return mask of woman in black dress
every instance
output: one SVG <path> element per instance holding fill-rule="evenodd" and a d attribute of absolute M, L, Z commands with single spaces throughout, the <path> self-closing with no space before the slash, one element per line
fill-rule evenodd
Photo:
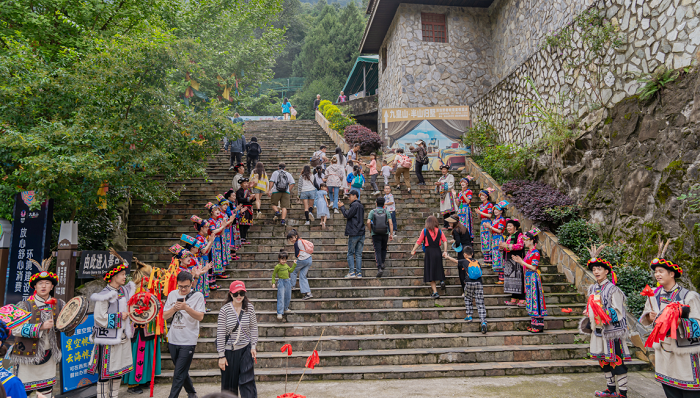
<path fill-rule="evenodd" d="M 504 252 L 503 258 L 504 262 L 513 261 L 511 257 L 515 256 L 524 257 L 524 239 L 523 235 L 520 231 L 520 222 L 516 219 L 508 219 L 506 222 L 506 232 L 508 235 L 503 241 L 499 243 L 499 249 Z M 524 278 L 525 270 L 523 269 L 521 274 L 522 278 L 521 287 L 522 285 L 522 294 L 511 294 L 511 301 L 505 301 L 506 305 L 512 306 L 516 305 L 522 307 L 526 307 L 526 297 L 524 285 Z"/>
<path fill-rule="evenodd" d="M 426 219 L 425 226 L 411 252 L 412 257 L 416 254 L 417 249 L 424 244 L 424 282 L 429 282 L 433 293 L 430 297 L 439 298 L 436 286 L 436 281 L 444 281 L 445 275 L 443 265 L 443 252 L 447 256 L 447 240 L 444 234 L 440 229 L 438 219 L 434 216 L 430 216 Z M 441 252 L 440 248 L 441 244 L 444 248 Z"/>
<path fill-rule="evenodd" d="M 452 235 L 454 242 L 452 246 L 457 254 L 457 260 L 464 260 L 465 258 L 463 248 L 468 246 L 472 248 L 472 238 L 467 228 L 459 221 L 458 217 L 454 215 L 444 220 L 449 224 L 452 229 Z M 463 293 L 464 291 L 466 275 L 466 270 L 458 266 L 458 273 Z"/>

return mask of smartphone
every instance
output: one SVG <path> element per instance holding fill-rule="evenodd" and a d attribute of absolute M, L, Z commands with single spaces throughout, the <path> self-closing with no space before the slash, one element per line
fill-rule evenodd
<path fill-rule="evenodd" d="M 178 297 L 177 302 L 184 302 L 184 298 L 179 298 Z"/>

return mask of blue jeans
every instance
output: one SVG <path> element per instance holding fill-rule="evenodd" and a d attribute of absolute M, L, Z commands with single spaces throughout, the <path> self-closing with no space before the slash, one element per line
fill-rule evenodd
<path fill-rule="evenodd" d="M 291 298 L 291 286 L 290 279 L 277 279 L 277 290 L 278 288 L 277 297 L 277 314 L 283 314 L 285 309 L 288 309 L 290 304 Z"/>
<path fill-rule="evenodd" d="M 293 288 L 296 284 L 297 275 L 299 275 L 299 279 L 300 291 L 303 294 L 310 293 L 310 288 L 309 283 L 307 278 L 307 274 L 312 263 L 312 257 L 310 257 L 305 260 L 297 260 L 297 264 L 295 269 L 290 275 L 290 287 Z"/>
<path fill-rule="evenodd" d="M 393 230 L 395 233 L 399 230 L 397 228 L 396 213 L 395 211 L 391 211 L 390 213 L 391 219 L 393 226 Z"/>
<path fill-rule="evenodd" d="M 364 246 L 365 235 L 361 235 L 357 236 L 348 236 L 348 250 L 347 259 L 349 267 L 349 273 L 357 275 L 361 275 L 362 261 L 362 253 Z"/>
<path fill-rule="evenodd" d="M 338 199 L 340 187 L 327 187 L 329 188 L 330 200 L 332 201 L 333 207 L 334 209 L 338 209 Z"/>

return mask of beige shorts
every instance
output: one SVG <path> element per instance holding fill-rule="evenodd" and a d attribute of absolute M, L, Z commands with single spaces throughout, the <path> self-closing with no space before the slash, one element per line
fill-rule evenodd
<path fill-rule="evenodd" d="M 290 194 L 286 192 L 276 192 L 271 195 L 271 204 L 276 206 L 279 202 L 281 208 L 285 208 L 286 209 L 290 208 Z"/>

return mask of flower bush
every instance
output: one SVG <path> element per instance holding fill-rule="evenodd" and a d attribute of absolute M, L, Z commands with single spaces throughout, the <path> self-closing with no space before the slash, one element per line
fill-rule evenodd
<path fill-rule="evenodd" d="M 349 126 L 355 125 L 357 123 L 355 119 L 351 117 L 341 114 L 343 113 L 339 113 L 331 116 L 328 120 L 330 124 L 331 129 L 335 130 L 341 135 L 343 135 L 346 128 Z"/>
<path fill-rule="evenodd" d="M 344 131 L 344 136 L 347 143 L 352 146 L 356 143 L 360 143 L 361 147 L 360 152 L 363 155 L 368 155 L 372 152 L 376 152 L 382 148 L 383 142 L 380 136 L 375 132 L 361 125 L 355 124 L 356 125 L 347 126 Z"/>
<path fill-rule="evenodd" d="M 325 106 L 324 109 L 323 114 L 326 119 L 330 119 L 333 115 L 338 114 L 342 114 L 342 113 L 338 107 L 332 104 Z"/>
<path fill-rule="evenodd" d="M 555 229 L 558 220 L 546 210 L 575 205 L 573 199 L 545 183 L 532 181 L 520 180 L 513 180 L 502 185 L 502 189 L 506 194 L 511 195 L 511 201 L 526 217 L 535 222 L 542 228 L 549 229 Z"/>

